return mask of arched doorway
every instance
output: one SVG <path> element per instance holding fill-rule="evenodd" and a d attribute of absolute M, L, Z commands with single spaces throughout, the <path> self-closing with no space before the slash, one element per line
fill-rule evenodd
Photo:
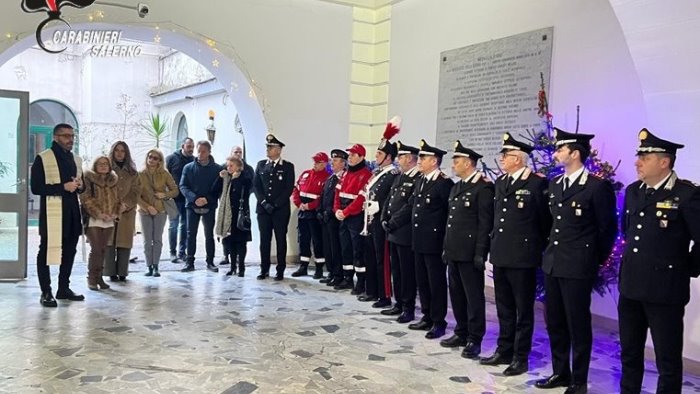
<path fill-rule="evenodd" d="M 183 113 L 179 113 L 176 117 L 173 127 L 176 136 L 173 149 L 177 150 L 184 140 L 186 138 L 189 136 L 188 129 L 187 117 Z"/>

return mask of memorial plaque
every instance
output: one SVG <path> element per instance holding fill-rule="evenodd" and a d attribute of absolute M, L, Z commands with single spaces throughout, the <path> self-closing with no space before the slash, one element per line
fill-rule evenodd
<path fill-rule="evenodd" d="M 490 166 L 500 150 L 503 132 L 509 131 L 516 137 L 527 129 L 542 130 L 542 122 L 537 113 L 537 94 L 540 89 L 540 72 L 544 75 L 545 86 L 548 86 L 551 66 L 553 31 L 551 27 L 452 50 L 441 53 L 436 143 L 440 148 L 452 149 L 457 138 L 465 145 L 484 155 L 484 161 Z"/>

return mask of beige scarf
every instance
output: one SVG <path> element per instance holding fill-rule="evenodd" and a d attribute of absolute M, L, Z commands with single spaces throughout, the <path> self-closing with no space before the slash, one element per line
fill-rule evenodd
<path fill-rule="evenodd" d="M 47 265 L 60 265 L 62 253 L 62 196 L 46 196 L 46 207 L 47 253 Z M 52 185 L 61 184 L 60 173 L 55 155 L 51 149 L 47 149 L 39 154 L 42 159 L 46 185 Z M 76 164 L 78 178 L 82 178 L 82 164 L 80 158 L 73 156 Z"/>

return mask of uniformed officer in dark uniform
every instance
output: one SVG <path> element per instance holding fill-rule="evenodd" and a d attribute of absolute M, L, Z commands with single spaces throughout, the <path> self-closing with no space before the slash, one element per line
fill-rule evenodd
<path fill-rule="evenodd" d="M 456 141 L 454 150 L 452 167 L 455 175 L 461 179 L 452 187 L 449 197 L 449 213 L 447 221 L 444 245 L 444 258 L 448 265 L 449 293 L 456 324 L 454 335 L 440 343 L 442 347 L 452 347 L 465 346 L 462 352 L 463 358 L 477 359 L 481 351 L 481 342 L 486 331 L 484 281 L 485 262 L 488 254 L 494 213 L 494 187 L 491 181 L 485 179 L 482 173 L 478 171 L 476 165 L 482 155 L 462 145 L 460 141 Z"/>
<path fill-rule="evenodd" d="M 391 305 L 391 301 L 386 292 L 390 292 L 390 277 L 385 270 L 389 271 L 385 264 L 389 264 L 388 257 L 388 247 L 385 230 L 381 227 L 381 218 L 382 210 L 388 198 L 392 183 L 399 173 L 393 163 L 398 151 L 395 144 L 386 139 L 382 139 L 375 154 L 375 160 L 377 167 L 363 191 L 366 197 L 367 211 L 365 218 L 367 222 L 367 233 L 365 239 L 365 254 L 366 277 L 365 294 L 358 295 L 358 300 L 365 302 L 373 302 L 372 306 L 376 308 L 383 308 Z"/>
<path fill-rule="evenodd" d="M 253 183 L 253 188 L 258 202 L 256 208 L 260 237 L 261 271 L 257 278 L 264 279 L 269 276 L 272 235 L 274 233 L 276 243 L 277 263 L 275 280 L 283 280 L 286 261 L 287 244 L 286 237 L 290 216 L 290 197 L 294 187 L 295 176 L 294 171 L 294 165 L 290 162 L 284 160 L 280 157 L 282 148 L 286 145 L 269 133 L 266 137 L 267 155 L 268 159 L 259 161 L 256 168 Z"/>
<path fill-rule="evenodd" d="M 325 182 L 321 198 L 321 205 L 319 212 L 323 230 L 323 237 L 324 253 L 326 257 L 326 263 L 329 274 L 327 278 L 320 281 L 328 286 L 334 286 L 338 284 L 343 280 L 342 257 L 339 230 L 340 222 L 335 216 L 333 207 L 336 187 L 340 179 L 343 175 L 346 169 L 348 155 L 344 150 L 338 149 L 331 150 L 331 168 L 333 172 Z"/>
<path fill-rule="evenodd" d="M 515 139 L 507 132 L 503 137 L 500 166 L 505 173 L 495 181 L 495 214 L 489 261 L 492 263 L 496 306 L 499 323 L 499 334 L 496 351 L 492 356 L 480 360 L 481 365 L 494 365 L 504 364 L 509 366 L 503 372 L 505 376 L 516 376 L 528 371 L 528 358 L 531 348 L 534 325 L 534 306 L 536 290 L 536 269 L 541 265 L 542 255 L 551 226 L 551 217 L 547 203 L 547 179 L 541 174 L 537 174 L 527 167 L 528 159 L 533 147 Z"/>
<path fill-rule="evenodd" d="M 639 134 L 640 144 L 635 165 L 640 179 L 626 188 L 622 223 L 626 244 L 620 270 L 620 295 L 618 305 L 622 364 L 621 393 L 640 393 L 644 371 L 644 351 L 648 328 L 650 329 L 654 346 L 659 376 L 655 393 L 680 393 L 682 389 L 683 369 L 683 319 L 685 308 L 690 296 L 689 288 L 690 277 L 697 277 L 700 271 L 700 188 L 690 182 L 679 179 L 673 169 L 676 158 L 676 151 L 684 146 L 655 137 L 647 129 L 642 129 Z M 691 242 L 695 242 L 693 252 L 689 252 Z"/>
<path fill-rule="evenodd" d="M 412 208 L 409 201 L 419 174 L 417 165 L 418 148 L 406 145 L 398 141 L 397 146 L 398 163 L 402 173 L 394 179 L 389 196 L 381 215 L 382 228 L 386 231 L 390 249 L 391 273 L 393 284 L 395 303 L 393 308 L 380 311 L 384 315 L 399 315 L 396 322 L 407 323 L 414 319 L 415 307 L 415 301 L 417 292 L 415 272 L 415 261 L 413 252 L 411 248 L 412 240 L 411 212 Z"/>
<path fill-rule="evenodd" d="M 447 312 L 447 289 L 446 268 L 442 258 L 444 237 L 448 213 L 448 200 L 453 181 L 440 170 L 441 159 L 447 152 L 435 147 L 429 146 L 424 140 L 420 141 L 418 168 L 422 175 L 416 184 L 414 191 L 409 203 L 412 207 L 412 246 L 415 254 L 416 276 L 423 316 L 420 321 L 409 325 L 409 329 L 418 330 L 427 330 L 426 338 L 431 339 L 438 338 L 444 335 L 447 323 L 445 319 Z"/>
<path fill-rule="evenodd" d="M 616 199 L 611 183 L 588 172 L 584 166 L 591 150 L 590 141 L 594 135 L 569 133 L 555 128 L 556 150 L 554 157 L 558 165 L 564 167 L 565 173 L 553 179 L 549 185 L 549 203 L 553 221 L 548 244 L 543 257 L 543 270 L 545 277 L 547 315 L 546 320 L 552 354 L 553 374 L 534 383 L 539 388 L 567 386 L 566 394 L 587 393 L 587 381 L 592 343 L 592 333 L 590 308 L 592 288 L 599 268 L 609 257 L 617 232 Z"/>

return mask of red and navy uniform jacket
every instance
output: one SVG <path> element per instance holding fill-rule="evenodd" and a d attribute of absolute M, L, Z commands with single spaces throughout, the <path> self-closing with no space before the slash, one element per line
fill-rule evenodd
<path fill-rule="evenodd" d="M 301 204 L 308 204 L 308 210 L 298 212 L 299 218 L 316 218 L 316 210 L 320 208 L 321 196 L 324 185 L 330 174 L 324 169 L 320 171 L 316 171 L 310 169 L 303 172 L 298 179 L 292 193 L 292 200 L 295 206 L 299 208 Z"/>
<path fill-rule="evenodd" d="M 346 217 L 357 215 L 362 212 L 365 198 L 361 193 L 365 186 L 368 182 L 372 175 L 371 171 L 367 167 L 364 161 L 355 166 L 350 166 L 336 187 L 334 206 L 334 211 L 341 210 Z"/>

